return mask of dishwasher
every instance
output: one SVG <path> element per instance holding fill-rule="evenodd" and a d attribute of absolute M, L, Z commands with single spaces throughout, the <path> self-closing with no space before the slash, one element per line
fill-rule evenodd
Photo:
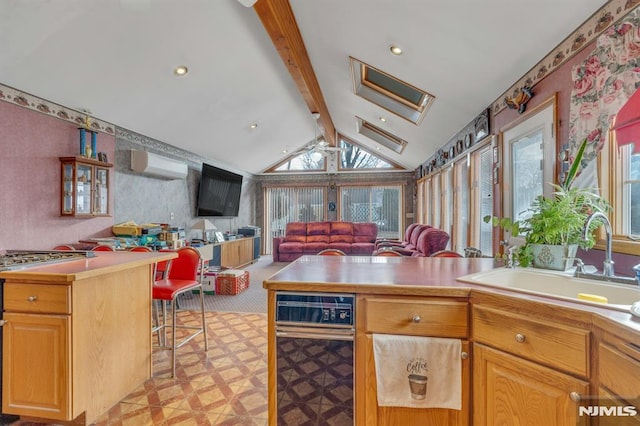
<path fill-rule="evenodd" d="M 277 425 L 319 424 L 354 425 L 354 336 L 355 294 L 277 292 L 275 313 L 277 370 Z"/>

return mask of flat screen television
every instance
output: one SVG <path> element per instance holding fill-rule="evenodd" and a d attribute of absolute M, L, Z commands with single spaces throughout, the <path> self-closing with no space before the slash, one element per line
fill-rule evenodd
<path fill-rule="evenodd" d="M 241 191 L 243 176 L 205 163 L 203 163 L 198 195 L 197 202 L 197 216 L 220 216 L 233 217 L 238 216 Z"/>

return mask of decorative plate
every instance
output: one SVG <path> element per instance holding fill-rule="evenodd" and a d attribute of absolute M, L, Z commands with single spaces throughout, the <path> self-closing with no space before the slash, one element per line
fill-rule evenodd
<path fill-rule="evenodd" d="M 455 150 L 455 146 L 452 145 L 449 150 L 449 159 L 453 159 L 454 158 L 456 154 Z"/>
<path fill-rule="evenodd" d="M 471 145 L 472 141 L 471 134 L 466 134 L 464 138 L 464 140 L 465 148 L 469 148 Z"/>
<path fill-rule="evenodd" d="M 463 142 L 462 140 L 458 140 L 456 143 L 456 154 L 458 154 L 462 153 L 463 149 Z"/>

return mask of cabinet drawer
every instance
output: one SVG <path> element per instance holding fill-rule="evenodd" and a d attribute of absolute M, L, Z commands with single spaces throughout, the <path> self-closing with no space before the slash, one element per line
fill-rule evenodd
<path fill-rule="evenodd" d="M 366 315 L 365 326 L 366 332 L 405 335 L 435 336 L 450 337 L 468 337 L 468 306 L 466 302 L 434 300 L 399 299 L 383 298 L 364 298 Z"/>
<path fill-rule="evenodd" d="M 4 287 L 4 309 L 8 311 L 54 313 L 68 314 L 71 312 L 70 293 L 71 286 L 61 285 L 19 284 L 6 283 Z"/>
<path fill-rule="evenodd" d="M 567 325 L 534 319 L 530 320 L 526 316 L 474 305 L 473 311 L 472 330 L 474 340 L 531 360 L 545 364 L 555 368 L 587 377 L 589 372 L 589 331 Z"/>
<path fill-rule="evenodd" d="M 600 385 L 608 389 L 618 396 L 627 399 L 632 399 L 637 400 L 640 396 L 640 361 L 632 358 L 605 344 L 599 344 L 599 357 L 598 357 Z M 639 357 L 640 359 L 640 352 L 638 352 Z"/>

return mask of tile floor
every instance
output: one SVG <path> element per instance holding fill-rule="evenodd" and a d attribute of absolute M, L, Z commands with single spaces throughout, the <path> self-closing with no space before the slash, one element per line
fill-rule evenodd
<path fill-rule="evenodd" d="M 96 420 L 95 426 L 194 425 L 266 425 L 268 416 L 267 389 L 267 318 L 265 314 L 247 313 L 206 312 L 209 343 L 209 351 L 204 353 L 202 336 L 197 337 L 178 350 L 176 378 L 169 378 L 171 367 L 170 351 L 155 349 L 153 359 L 154 376 Z M 198 324 L 199 320 L 192 311 L 183 311 L 179 313 L 181 322 Z M 45 424 L 23 421 L 17 421 L 12 426 L 39 426 Z"/>

